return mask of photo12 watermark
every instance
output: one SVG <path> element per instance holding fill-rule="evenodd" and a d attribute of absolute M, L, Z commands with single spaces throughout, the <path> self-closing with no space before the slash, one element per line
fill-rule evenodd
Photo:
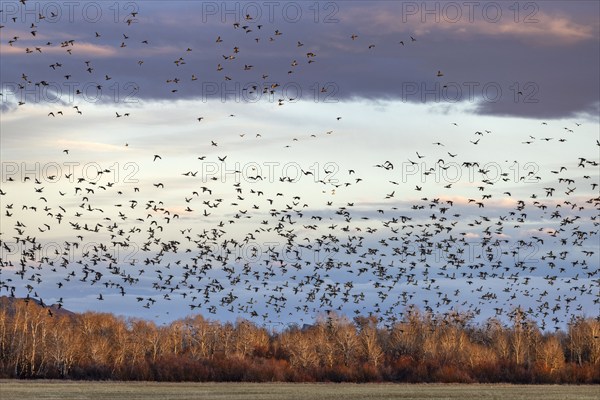
<path fill-rule="evenodd" d="M 334 162 L 327 162 L 323 163 L 315 162 L 309 165 L 304 166 L 297 162 L 292 161 L 286 162 L 272 161 L 250 162 L 236 162 L 232 163 L 224 160 L 220 162 L 212 162 L 202 161 L 200 170 L 202 182 L 219 181 L 223 183 L 230 181 L 239 183 L 243 181 L 249 183 L 266 182 L 271 183 L 280 182 L 297 183 L 303 180 L 308 180 L 315 183 L 323 182 L 336 184 L 340 181 L 336 177 L 340 169 L 339 165 Z"/>
<path fill-rule="evenodd" d="M 538 2 L 526 1 L 504 1 L 500 2 L 494 1 L 400 1 L 402 23 L 418 22 L 423 23 L 476 23 L 481 22 L 493 24 L 503 22 L 523 23 L 530 24 L 539 23 L 539 17 L 540 7 Z"/>
<path fill-rule="evenodd" d="M 60 105 L 77 103 L 81 102 L 93 104 L 100 103 L 131 104 L 139 103 L 138 95 L 140 87 L 137 83 L 131 81 L 123 83 L 114 81 L 109 83 L 94 81 L 72 81 L 68 80 L 58 82 L 54 81 L 26 82 L 3 82 L 1 90 L 3 94 L 1 103 L 17 103 L 21 104 L 32 103 L 56 104 Z"/>
<path fill-rule="evenodd" d="M 497 82 L 478 82 L 474 81 L 462 82 L 420 82 L 414 81 L 412 82 L 403 82 L 401 86 L 401 96 L 402 102 L 439 103 L 452 103 L 465 102 L 474 103 L 478 102 L 491 103 L 498 103 L 502 101 L 511 101 L 515 103 L 536 104 L 540 102 L 539 96 L 540 88 L 536 82 L 513 82 L 507 87 Z M 441 70 L 438 75 L 443 76 Z"/>
<path fill-rule="evenodd" d="M 4 25 L 8 22 L 16 22 L 29 24 L 50 23 L 68 23 L 83 22 L 95 24 L 100 23 L 135 24 L 139 22 L 138 15 L 140 11 L 140 3 L 131 1 L 42 1 L 24 0 L 22 1 L 2 1 L 2 13 L 0 13 L 0 20 Z"/>
<path fill-rule="evenodd" d="M 256 103 L 260 102 L 277 103 L 281 105 L 289 103 L 296 103 L 300 101 L 310 101 L 316 103 L 339 103 L 339 98 L 340 88 L 336 82 L 313 82 L 309 83 L 291 82 L 282 83 L 274 82 L 245 82 L 247 83 L 226 81 L 225 82 L 203 81 L 201 84 L 201 96 L 202 102 L 208 102 L 214 100 L 218 100 L 224 103 L 228 102 L 243 103 Z"/>
<path fill-rule="evenodd" d="M 52 241 L 40 243 L 31 243 L 25 240 L 11 241 L 3 241 L 0 247 L 0 260 L 6 262 L 13 260 L 25 259 L 42 265 L 67 267 L 71 264 L 83 262 L 95 264 L 102 263 L 108 264 L 113 263 L 135 265 L 140 248 L 137 243 L 130 241 L 118 241 L 106 242 L 81 240 L 77 238 L 73 241 Z"/>
<path fill-rule="evenodd" d="M 14 182 L 23 182 L 30 181 L 38 184 L 45 183 L 55 183 L 65 182 L 74 183 L 89 182 L 96 183 L 104 179 L 112 183 L 123 183 L 127 184 L 138 183 L 137 175 L 140 170 L 139 164 L 135 162 L 115 162 L 110 165 L 103 167 L 100 163 L 96 162 L 59 161 L 41 162 L 13 162 L 7 161 L 1 163 L 1 183 Z"/>
<path fill-rule="evenodd" d="M 410 160 L 401 163 L 401 177 L 402 183 L 407 183 L 415 180 L 421 183 L 433 182 L 443 184 L 455 184 L 460 182 L 469 183 L 483 183 L 492 184 L 500 182 L 525 183 L 539 183 L 540 179 L 537 174 L 540 170 L 539 164 L 533 161 L 521 163 L 515 162 L 509 164 L 490 161 L 481 163 L 477 162 L 459 162 L 438 160 L 438 162 L 429 163 L 420 161 L 414 161 Z"/>
<path fill-rule="evenodd" d="M 340 3 L 329 1 L 250 1 L 201 1 L 201 21 L 205 23 L 216 21 L 223 23 L 248 24 L 274 23 L 278 22 L 297 23 L 303 21 L 310 21 L 314 23 L 320 23 L 331 24 L 340 22 Z"/>

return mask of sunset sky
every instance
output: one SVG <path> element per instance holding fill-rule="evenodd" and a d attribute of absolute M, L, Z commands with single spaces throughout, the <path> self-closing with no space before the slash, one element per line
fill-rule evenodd
<path fill-rule="evenodd" d="M 29 296 L 76 311 L 104 311 L 165 322 L 199 312 L 216 319 L 250 318 L 269 324 L 308 321 L 329 308 L 350 315 L 374 313 L 386 319 L 411 304 L 441 312 L 456 310 L 504 318 L 516 305 L 533 311 L 531 316 L 546 323 L 547 328 L 567 322 L 572 315 L 598 315 L 598 251 L 600 64 L 600 4 L 593 1 L 479 2 L 342 1 L 324 2 L 208 2 L 204 1 L 40 2 L 1 1 L 0 68 L 1 83 L 0 154 L 2 165 L 0 295 Z M 37 238 L 22 278 L 19 261 Z M 287 255 L 287 266 L 272 258 L 273 251 Z M 114 258 L 93 259 L 92 254 L 109 252 Z M 330 268 L 320 262 L 330 257 L 337 265 Z M 420 258 L 421 246 L 431 250 Z M 86 224 L 92 231 L 74 230 Z M 204 261 L 211 267 L 199 273 Z M 378 276 L 377 265 L 388 272 Z"/>

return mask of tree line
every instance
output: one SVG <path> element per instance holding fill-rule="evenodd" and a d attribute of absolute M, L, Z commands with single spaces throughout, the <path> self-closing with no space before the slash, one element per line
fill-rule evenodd
<path fill-rule="evenodd" d="M 494 318 L 475 325 L 468 314 L 441 314 L 423 313 L 413 308 L 406 310 L 403 319 L 388 327 L 380 327 L 375 316 L 359 316 L 353 319 L 332 313 L 318 317 L 312 325 L 291 326 L 282 331 L 273 331 L 241 318 L 234 323 L 209 320 L 198 314 L 160 326 L 148 320 L 120 318 L 112 314 L 89 312 L 78 314 L 53 311 L 33 301 L 18 300 L 10 301 L 5 297 L 0 303 L 0 378 L 58 378 L 62 379 L 186 381 L 395 382 L 466 382 L 555 383 L 600 383 L 600 321 L 596 318 L 573 318 L 566 331 L 544 332 L 519 308 L 512 310 L 508 325 Z"/>

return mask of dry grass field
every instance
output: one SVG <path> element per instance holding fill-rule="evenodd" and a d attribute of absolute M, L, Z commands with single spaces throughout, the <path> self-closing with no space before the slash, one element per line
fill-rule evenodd
<path fill-rule="evenodd" d="M 269 384 L 229 383 L 168 383 L 146 382 L 94 382 L 1 380 L 0 385 L 0 400 L 36 400 L 49 399 L 72 400 L 190 400 L 194 399 L 213 400 L 307 400 L 311 399 L 352 400 L 415 399 L 454 399 L 543 400 L 597 400 L 600 396 L 600 386 L 514 385 L 500 385 L 422 384 L 415 385 L 403 384 L 294 384 L 278 383 Z"/>

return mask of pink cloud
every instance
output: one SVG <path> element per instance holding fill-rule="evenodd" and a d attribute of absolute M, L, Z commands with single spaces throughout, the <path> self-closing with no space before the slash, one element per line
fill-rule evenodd
<path fill-rule="evenodd" d="M 351 9 L 347 11 L 345 17 L 357 21 L 357 37 L 384 34 L 395 34 L 404 35 L 404 40 L 409 35 L 421 36 L 443 32 L 458 35 L 481 35 L 503 37 L 510 37 L 525 41 L 532 40 L 537 44 L 554 45 L 564 45 L 597 38 L 598 24 L 594 26 L 578 22 L 567 16 L 537 12 L 525 22 L 525 14 L 520 22 L 515 22 L 514 16 L 506 14 L 496 22 L 490 19 L 484 19 L 480 12 L 474 14 L 470 22 L 468 13 L 464 12 L 461 18 L 455 19 L 454 14 L 450 20 L 440 11 L 439 15 L 404 15 L 398 10 L 382 10 L 374 7 L 369 9 Z"/>
<path fill-rule="evenodd" d="M 54 54 L 64 54 L 69 48 L 74 54 L 98 57 L 114 57 L 118 55 L 117 49 L 106 45 L 96 45 L 84 42 L 75 42 L 74 46 L 62 47 L 57 45 L 51 46 L 41 46 L 36 43 L 28 46 L 25 42 L 21 45 L 6 46 L 2 46 L 2 53 L 12 55 L 23 54 L 23 55 L 27 54 L 27 49 L 32 50 L 31 56 L 35 56 L 35 54 L 39 54 L 35 47 L 40 48 L 43 53 Z"/>

